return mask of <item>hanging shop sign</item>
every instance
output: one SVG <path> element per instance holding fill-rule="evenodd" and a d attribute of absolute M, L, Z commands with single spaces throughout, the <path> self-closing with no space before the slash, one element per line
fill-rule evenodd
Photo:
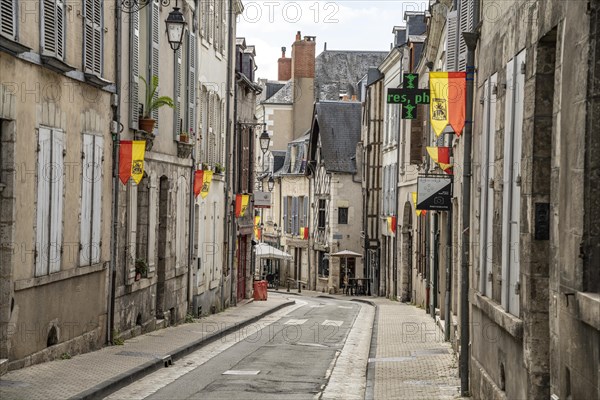
<path fill-rule="evenodd" d="M 417 205 L 417 209 L 422 210 L 430 210 L 443 211 L 451 209 L 452 187 L 452 177 L 440 175 L 431 175 L 427 176 L 419 176 L 417 184 L 417 196 L 418 200 Z"/>

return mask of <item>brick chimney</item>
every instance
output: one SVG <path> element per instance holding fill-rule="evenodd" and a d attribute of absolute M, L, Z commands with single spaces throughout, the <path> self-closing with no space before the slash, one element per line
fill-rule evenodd
<path fill-rule="evenodd" d="M 286 58 L 285 54 L 286 50 L 286 47 L 282 47 L 282 56 L 278 60 L 278 81 L 287 81 L 291 79 L 292 62 L 292 58 Z"/>
<path fill-rule="evenodd" d="M 292 62 L 291 66 L 292 72 L 292 78 L 315 78 L 315 59 L 316 41 L 314 36 L 306 36 L 302 40 L 300 31 L 298 31 L 296 35 L 296 39 L 292 46 Z"/>

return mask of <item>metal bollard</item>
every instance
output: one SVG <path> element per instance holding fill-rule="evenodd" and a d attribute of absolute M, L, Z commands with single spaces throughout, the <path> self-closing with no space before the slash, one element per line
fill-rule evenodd
<path fill-rule="evenodd" d="M 302 287 L 301 282 L 298 281 L 298 293 L 301 293 L 302 291 Z"/>
<path fill-rule="evenodd" d="M 290 282 L 288 278 L 287 283 L 287 292 L 290 292 Z"/>

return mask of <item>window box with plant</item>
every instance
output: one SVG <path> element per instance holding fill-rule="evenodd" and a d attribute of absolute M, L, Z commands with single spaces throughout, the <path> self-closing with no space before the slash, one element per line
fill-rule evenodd
<path fill-rule="evenodd" d="M 225 170 L 225 167 L 219 163 L 216 163 L 214 167 L 214 172 L 217 174 L 224 174 Z"/>
<path fill-rule="evenodd" d="M 148 266 L 147 261 L 141 258 L 137 258 L 135 262 L 135 281 L 139 281 L 142 277 L 147 277 L 148 270 Z"/>
<path fill-rule="evenodd" d="M 191 154 L 194 147 L 194 134 L 192 129 L 188 132 L 183 131 L 179 135 L 177 143 L 177 150 L 179 158 L 188 158 Z"/>
<path fill-rule="evenodd" d="M 156 95 L 158 88 L 159 81 L 157 76 L 152 76 L 150 82 L 147 82 L 142 76 L 138 77 L 143 81 L 146 88 L 146 94 L 143 112 L 141 117 L 139 119 L 139 129 L 145 132 L 152 133 L 156 122 L 156 120 L 152 118 L 152 112 L 159 109 L 164 106 L 174 108 L 174 104 L 173 99 L 167 96 L 158 96 Z"/>

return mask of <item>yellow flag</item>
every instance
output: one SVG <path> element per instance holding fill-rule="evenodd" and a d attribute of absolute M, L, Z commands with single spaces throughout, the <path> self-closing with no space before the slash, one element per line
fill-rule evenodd
<path fill-rule="evenodd" d="M 254 234 L 256 239 L 259 240 L 261 239 L 261 233 L 259 228 L 260 224 L 260 216 L 255 216 L 254 221 Z"/>
<path fill-rule="evenodd" d="M 420 216 L 422 214 L 422 210 L 417 209 L 417 192 L 412 192 L 412 197 L 416 213 L 417 216 Z"/>
<path fill-rule="evenodd" d="M 131 175 L 136 184 L 139 184 L 143 177 L 144 169 L 145 141 L 132 141 L 132 156 Z"/>
<path fill-rule="evenodd" d="M 201 196 L 203 199 L 207 197 L 212 179 L 213 173 L 213 171 L 211 171 L 205 170 L 203 176 L 203 183 L 201 191 Z"/>

